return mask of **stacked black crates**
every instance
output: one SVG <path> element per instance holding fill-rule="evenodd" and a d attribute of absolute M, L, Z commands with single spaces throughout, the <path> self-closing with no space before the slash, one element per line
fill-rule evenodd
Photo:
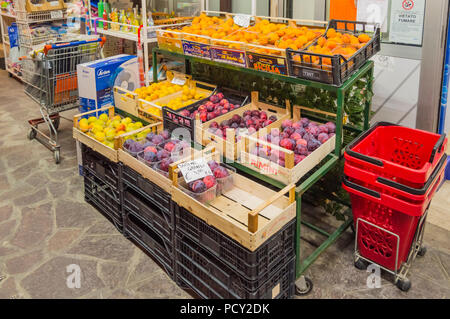
<path fill-rule="evenodd" d="M 124 224 L 123 220 L 121 202 L 121 164 L 113 162 L 97 152 L 82 144 L 82 160 L 84 180 L 85 197 L 85 201 L 89 203 L 93 206 L 110 220 L 111 220 L 118 230 L 122 233 Z"/>
<path fill-rule="evenodd" d="M 127 166 L 123 166 L 122 176 L 123 188 L 123 209 L 125 224 L 125 234 L 128 236 L 155 259 L 156 259 L 172 279 L 174 276 L 174 250 L 175 220 L 172 206 L 171 195 Z"/>
<path fill-rule="evenodd" d="M 176 220 L 176 275 L 177 283 L 184 287 L 191 289 L 202 298 L 247 299 L 272 299 L 291 298 L 294 292 L 295 266 L 295 249 L 294 245 L 295 225 L 295 220 L 292 221 L 254 251 L 250 251 L 223 233 L 192 214 L 185 209 L 174 204 Z"/>
<path fill-rule="evenodd" d="M 294 292 L 295 262 L 294 238 L 295 234 L 295 220 L 290 222 L 253 252 L 249 250 L 219 230 L 211 226 L 171 200 L 171 195 L 129 167 L 113 162 L 82 144 L 82 156 L 85 191 L 85 200 L 92 205 L 115 224 L 118 229 L 146 252 L 182 287 L 193 291 L 202 298 L 219 299 L 287 299 L 292 297 Z"/>

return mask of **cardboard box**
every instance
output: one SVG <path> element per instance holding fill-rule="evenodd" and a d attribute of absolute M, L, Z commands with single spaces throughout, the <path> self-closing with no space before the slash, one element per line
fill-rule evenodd
<path fill-rule="evenodd" d="M 133 91 L 140 86 L 139 78 L 137 57 L 123 54 L 87 63 L 77 65 L 77 73 L 80 102 L 80 112 L 86 112 L 100 108 L 114 103 L 113 86 L 119 86 L 130 91 Z"/>

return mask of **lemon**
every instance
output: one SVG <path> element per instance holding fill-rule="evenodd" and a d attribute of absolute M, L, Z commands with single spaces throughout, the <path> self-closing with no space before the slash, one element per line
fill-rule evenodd
<path fill-rule="evenodd" d="M 84 118 L 79 121 L 79 127 L 82 132 L 87 132 L 89 128 L 88 120 Z"/>
<path fill-rule="evenodd" d="M 114 129 L 106 129 L 105 131 L 105 135 L 107 140 L 110 141 L 114 140 L 115 134 L 116 133 Z"/>
<path fill-rule="evenodd" d="M 97 118 L 93 116 L 92 116 L 88 118 L 88 123 L 90 124 L 98 120 L 97 119 Z"/>
<path fill-rule="evenodd" d="M 102 122 L 107 122 L 109 119 L 107 114 L 104 113 L 99 116 L 99 120 L 104 121 Z"/>
<path fill-rule="evenodd" d="M 99 131 L 95 133 L 95 139 L 99 141 L 100 142 L 104 142 L 105 140 L 105 133 L 101 131 Z"/>
<path fill-rule="evenodd" d="M 102 125 L 94 124 L 92 128 L 92 131 L 95 135 L 98 132 L 103 132 L 104 129 Z"/>
<path fill-rule="evenodd" d="M 121 119 L 122 118 L 118 115 L 117 115 L 113 117 L 113 120 L 117 120 L 120 121 Z"/>
<path fill-rule="evenodd" d="M 134 124 L 136 129 L 142 128 L 143 126 L 142 122 L 135 122 Z"/>
<path fill-rule="evenodd" d="M 126 133 L 125 131 L 118 131 L 116 135 L 117 136 L 118 136 L 122 135 Z"/>
<path fill-rule="evenodd" d="M 113 149 L 114 149 L 114 142 L 107 141 L 105 144 L 107 146 Z"/>

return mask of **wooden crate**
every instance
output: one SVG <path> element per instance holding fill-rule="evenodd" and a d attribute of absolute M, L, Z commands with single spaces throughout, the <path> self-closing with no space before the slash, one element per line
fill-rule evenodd
<path fill-rule="evenodd" d="M 161 121 L 163 120 L 162 111 L 162 106 L 166 106 L 170 101 L 179 97 L 183 94 L 183 91 L 179 91 L 174 93 L 160 98 L 152 101 L 148 101 L 139 99 L 137 108 L 138 112 L 138 116 L 143 119 L 152 118 L 156 118 Z M 217 86 L 213 85 L 203 82 L 195 81 L 189 78 L 186 82 L 190 89 L 195 88 L 197 89 L 197 93 L 205 95 L 204 98 L 208 97 L 213 93 Z M 155 114 L 148 112 L 148 109 L 152 107 L 159 110 L 159 114 Z M 198 102 L 199 100 L 192 99 Z M 161 106 L 157 104 L 163 104 Z"/>
<path fill-rule="evenodd" d="M 200 144 L 205 146 L 211 143 L 216 144 L 216 149 L 225 157 L 233 161 L 239 158 L 240 154 L 242 140 L 236 142 L 234 129 L 227 129 L 226 137 L 225 139 L 214 134 L 208 131 L 210 124 L 215 121 L 219 123 L 225 120 L 231 119 L 235 114 L 242 116 L 245 111 L 250 110 L 256 110 L 265 111 L 269 118 L 272 114 L 277 116 L 277 121 L 254 133 L 252 136 L 258 136 L 261 132 L 269 130 L 272 128 L 279 127 L 283 121 L 290 118 L 289 104 L 290 102 L 286 99 L 287 107 L 285 108 L 279 107 L 263 103 L 259 101 L 259 92 L 251 92 L 251 101 L 249 104 L 217 117 L 210 121 L 203 123 L 202 124 L 198 116 L 195 122 L 195 141 Z"/>
<path fill-rule="evenodd" d="M 301 162 L 294 166 L 294 152 L 283 148 L 277 145 L 259 139 L 253 136 L 249 137 L 244 137 L 241 146 L 241 150 L 240 163 L 243 165 L 270 177 L 285 184 L 294 183 L 298 182 L 301 178 L 318 164 L 330 153 L 335 150 L 336 136 L 332 137 L 309 155 Z M 257 143 L 279 151 L 285 154 L 285 167 L 281 166 L 277 163 L 250 153 L 251 150 Z M 302 109 L 331 116 L 335 116 L 335 114 L 298 106 L 294 106 L 294 121 L 300 120 Z M 281 128 L 281 125 L 273 127 L 275 128 Z"/>
<path fill-rule="evenodd" d="M 125 151 L 124 151 L 122 147 L 118 149 L 118 161 L 129 167 L 140 174 L 151 182 L 157 185 L 163 189 L 166 193 L 171 193 L 172 183 L 171 179 L 160 174 L 156 171 L 144 163 L 135 158 Z M 204 152 L 209 152 L 208 148 L 204 150 L 199 150 L 192 148 L 190 154 L 185 159 L 181 159 L 170 165 L 175 166 L 184 161 L 194 157 L 199 156 Z M 153 133 L 159 133 L 164 129 L 160 122 L 159 123 L 151 125 Z M 123 145 L 123 142 L 119 144 Z"/>
<path fill-rule="evenodd" d="M 296 216 L 295 184 L 291 184 L 280 191 L 276 192 L 238 174 L 234 174 L 234 187 L 227 192 L 217 197 L 208 204 L 203 204 L 178 188 L 178 169 L 175 165 L 171 167 L 170 175 L 172 179 L 172 200 L 209 224 L 232 238 L 251 251 L 255 250 Z M 213 159 L 220 162 L 220 153 L 211 149 L 210 153 L 203 156 L 208 160 Z"/>
<path fill-rule="evenodd" d="M 137 130 L 129 132 L 114 138 L 114 149 L 111 148 L 101 143 L 87 134 L 81 131 L 78 126 L 78 122 L 83 116 L 95 113 L 104 111 L 108 111 L 109 119 L 115 116 L 114 106 L 108 106 L 100 109 L 94 110 L 87 112 L 75 115 L 73 119 L 73 138 L 89 147 L 95 151 L 103 155 L 113 162 L 118 163 L 118 150 L 123 145 L 124 137 L 136 134 L 148 128 L 155 129 L 155 124 L 148 125 L 141 128 Z M 162 126 L 162 123 L 158 123 L 158 125 Z"/>

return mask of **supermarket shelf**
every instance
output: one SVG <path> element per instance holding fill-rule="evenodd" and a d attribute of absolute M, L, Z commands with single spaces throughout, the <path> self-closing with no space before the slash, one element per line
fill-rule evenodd
<path fill-rule="evenodd" d="M 37 12 L 31 13 L 18 11 L 17 14 L 17 22 L 19 23 L 23 23 L 27 24 L 47 22 L 53 21 L 66 20 L 68 17 L 66 10 L 60 10 L 58 11 L 47 11 Z M 56 12 L 60 12 L 60 15 L 56 14 Z"/>
<path fill-rule="evenodd" d="M 129 32 L 125 32 L 110 30 L 106 30 L 97 28 L 97 33 L 118 38 L 129 40 L 137 42 L 138 40 L 137 34 L 136 34 Z M 146 43 L 156 43 L 158 39 L 154 38 L 146 39 Z"/>
<path fill-rule="evenodd" d="M 4 11 L 0 11 L 0 15 L 6 17 L 14 19 L 16 19 L 16 16 L 5 12 Z"/>

